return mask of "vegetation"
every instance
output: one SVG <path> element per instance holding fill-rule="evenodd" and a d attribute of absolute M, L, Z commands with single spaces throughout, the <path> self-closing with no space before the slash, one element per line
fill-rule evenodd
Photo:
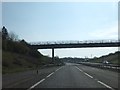
<path fill-rule="evenodd" d="M 73 57 L 75 58 L 70 57 L 66 57 L 64 58 L 60 58 L 63 62 L 74 63 L 84 62 L 86 60 L 83 58 L 79 58 Z"/>
<path fill-rule="evenodd" d="M 8 30 L 4 27 L 3 27 L 1 32 L 0 33 L 2 33 L 2 69 L 3 73 L 7 73 L 16 72 L 27 70 L 34 69 L 38 68 L 44 65 L 47 65 L 53 63 L 51 58 L 46 56 L 43 56 L 37 49 L 33 49 L 29 47 L 31 46 L 23 39 L 24 40 L 19 40 L 17 35 L 16 35 L 13 33 L 8 33 Z M 53 62 L 56 64 L 61 62 L 58 62 L 58 59 L 60 58 L 57 58 L 56 62 Z"/>
<path fill-rule="evenodd" d="M 65 62 L 74 63 L 87 62 L 99 63 L 103 63 L 105 61 L 109 62 L 111 64 L 119 64 L 120 66 L 120 60 L 119 62 L 120 55 L 120 51 L 116 51 L 118 52 L 107 54 L 109 55 L 105 55 L 100 57 L 95 57 L 91 59 L 92 58 L 71 58 L 73 57 L 60 58 L 61 61 Z"/>
<path fill-rule="evenodd" d="M 116 51 L 118 52 L 107 54 L 109 55 L 102 56 L 98 58 L 96 56 L 94 59 L 88 60 L 91 62 L 103 63 L 103 61 L 107 61 L 112 64 L 119 64 L 120 66 L 120 60 L 119 62 L 120 55 L 120 51 Z"/>
<path fill-rule="evenodd" d="M 42 56 L 38 51 L 34 49 L 34 50 L 30 48 L 29 49 L 29 44 L 23 39 L 24 40 L 19 40 L 17 39 L 17 35 L 16 35 L 13 33 L 8 33 L 6 28 L 4 26 L 2 29 L 2 50 L 9 51 L 9 52 L 13 52 L 21 54 L 28 55 L 35 57 L 39 57 Z"/>

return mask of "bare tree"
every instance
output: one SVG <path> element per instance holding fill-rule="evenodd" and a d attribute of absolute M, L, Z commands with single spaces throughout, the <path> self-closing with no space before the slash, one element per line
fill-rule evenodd
<path fill-rule="evenodd" d="M 17 36 L 14 32 L 10 32 L 9 34 L 9 38 L 13 41 L 18 41 L 18 34 Z"/>

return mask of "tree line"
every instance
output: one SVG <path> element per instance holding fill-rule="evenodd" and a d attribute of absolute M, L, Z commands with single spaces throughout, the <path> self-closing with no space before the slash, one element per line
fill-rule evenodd
<path fill-rule="evenodd" d="M 1 34 L 2 32 L 2 50 L 9 51 L 9 52 L 13 52 L 26 55 L 29 55 L 37 58 L 42 56 L 42 54 L 39 54 L 41 53 L 37 51 L 37 48 L 36 50 L 29 47 L 30 46 L 24 39 L 20 40 L 16 34 L 12 32 L 10 34 L 8 31 L 6 27 L 4 26 L 3 26 L 1 31 L 0 32 Z"/>

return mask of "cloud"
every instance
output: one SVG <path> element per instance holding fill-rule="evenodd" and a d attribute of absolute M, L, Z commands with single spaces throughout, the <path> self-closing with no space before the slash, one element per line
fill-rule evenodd
<path fill-rule="evenodd" d="M 118 24 L 116 24 L 107 28 L 101 29 L 99 29 L 88 34 L 91 36 L 91 37 L 101 39 L 118 39 Z"/>

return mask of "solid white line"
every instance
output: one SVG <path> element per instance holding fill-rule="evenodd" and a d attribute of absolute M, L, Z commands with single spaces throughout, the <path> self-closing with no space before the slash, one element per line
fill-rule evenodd
<path fill-rule="evenodd" d="M 84 72 L 76 66 L 75 66 L 79 71 Z"/>
<path fill-rule="evenodd" d="M 99 83 L 112 90 L 116 90 L 106 84 L 100 81 L 96 81 Z"/>
<path fill-rule="evenodd" d="M 91 78 L 94 78 L 92 76 L 86 73 L 83 73 L 86 75 Z"/>
<path fill-rule="evenodd" d="M 43 82 L 45 79 L 43 79 L 41 80 L 29 88 L 28 90 L 30 90 L 35 87 L 39 84 Z"/>
<path fill-rule="evenodd" d="M 47 78 L 51 76 L 51 75 L 55 73 L 53 72 L 47 76 Z"/>

